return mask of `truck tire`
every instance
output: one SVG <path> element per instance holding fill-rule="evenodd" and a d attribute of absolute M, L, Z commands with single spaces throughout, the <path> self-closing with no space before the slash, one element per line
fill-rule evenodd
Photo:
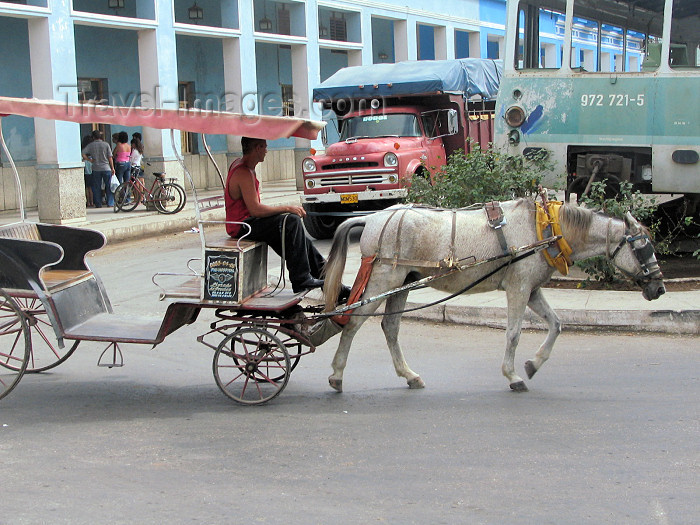
<path fill-rule="evenodd" d="M 307 215 L 303 220 L 307 232 L 314 238 L 319 240 L 332 238 L 341 220 L 336 218 L 322 215 Z"/>

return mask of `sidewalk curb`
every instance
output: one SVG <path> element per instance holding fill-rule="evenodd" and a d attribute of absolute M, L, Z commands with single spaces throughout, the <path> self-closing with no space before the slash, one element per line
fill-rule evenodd
<path fill-rule="evenodd" d="M 144 238 L 173 233 L 186 231 L 197 225 L 196 217 L 188 216 L 175 217 L 164 220 L 153 222 L 145 221 L 139 224 L 127 225 L 116 223 L 93 223 L 87 226 L 101 232 L 105 235 L 108 244 L 114 244 Z"/>
<path fill-rule="evenodd" d="M 597 330 L 675 334 L 700 335 L 700 310 L 656 310 L 636 311 L 614 310 L 588 310 L 554 309 L 562 323 L 563 329 L 569 329 L 586 331 Z M 505 329 L 507 321 L 507 309 L 502 307 L 454 306 L 448 305 L 437 305 L 424 309 L 406 313 L 404 317 L 439 322 Z M 523 321 L 523 328 L 545 330 L 547 325 L 531 312 L 527 311 Z M 406 308 L 417 307 L 421 304 L 408 302 Z"/>

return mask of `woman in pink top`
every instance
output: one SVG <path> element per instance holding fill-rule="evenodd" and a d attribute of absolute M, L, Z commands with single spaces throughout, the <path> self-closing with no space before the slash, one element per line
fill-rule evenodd
<path fill-rule="evenodd" d="M 129 137 L 127 133 L 122 131 L 117 134 L 117 143 L 113 151 L 113 155 L 115 168 L 115 173 L 120 183 L 125 182 L 129 180 L 131 163 L 130 163 L 131 147 L 129 143 Z"/>

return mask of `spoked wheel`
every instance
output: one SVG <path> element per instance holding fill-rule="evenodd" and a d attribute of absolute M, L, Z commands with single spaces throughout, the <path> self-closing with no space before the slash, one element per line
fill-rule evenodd
<path fill-rule="evenodd" d="M 279 339 L 285 347 L 289 356 L 291 366 L 288 373 L 290 373 L 295 369 L 298 364 L 303 351 L 303 345 L 297 338 L 281 329 L 275 328 L 270 330 L 271 334 Z M 284 377 L 280 375 L 272 378 L 273 381 L 280 381 Z"/>
<path fill-rule="evenodd" d="M 290 358 L 290 368 L 288 370 L 280 370 L 276 376 L 273 372 L 269 377 L 262 374 L 253 374 L 253 380 L 264 382 L 269 381 L 279 382 L 285 379 L 285 377 L 293 371 L 297 365 L 303 352 L 302 343 L 294 336 L 279 328 L 267 327 L 267 333 L 277 338 L 284 346 Z M 231 358 L 239 365 L 238 356 L 234 355 Z"/>
<path fill-rule="evenodd" d="M 0 399 L 7 395 L 18 384 L 26 369 L 31 355 L 31 338 L 28 324 L 20 308 L 14 300 L 2 290 L 0 290 L 0 364 L 4 365 L 0 369 Z"/>
<path fill-rule="evenodd" d="M 126 211 L 132 211 L 137 207 L 141 200 L 141 193 L 135 186 L 126 182 L 118 186 L 114 193 L 114 211 L 115 213 L 121 210 Z"/>
<path fill-rule="evenodd" d="M 214 355 L 213 364 L 213 372 L 217 384 L 224 394 L 239 403 L 252 405 L 265 403 L 280 394 L 287 384 L 291 370 L 290 359 L 284 344 L 275 336 L 263 329 L 252 327 L 246 327 L 229 334 L 219 345 Z M 273 380 L 278 376 L 281 380 Z"/>
<path fill-rule="evenodd" d="M 154 204 L 158 212 L 165 214 L 173 214 L 179 212 L 184 208 L 186 201 L 186 197 L 184 189 L 177 184 L 171 183 L 167 183 L 155 189 L 154 198 Z"/>
<path fill-rule="evenodd" d="M 21 298 L 15 297 L 14 301 L 22 311 L 28 326 L 31 340 L 31 348 L 29 361 L 26 368 L 26 373 L 35 373 L 45 371 L 55 367 L 62 363 L 71 356 L 79 344 L 79 341 L 66 341 L 66 346 L 60 349 L 54 331 L 43 303 L 37 298 Z M 0 365 L 9 368 L 18 369 L 17 363 L 1 361 Z M 0 312 L 5 313 L 5 304 L 0 308 Z"/>

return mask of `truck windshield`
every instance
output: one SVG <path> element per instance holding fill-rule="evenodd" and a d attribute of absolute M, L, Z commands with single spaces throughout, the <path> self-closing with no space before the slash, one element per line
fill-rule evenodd
<path fill-rule="evenodd" d="M 422 135 L 418 121 L 415 115 L 409 114 L 386 114 L 382 115 L 359 116 L 347 118 L 343 122 L 340 139 L 341 141 L 354 138 L 405 137 L 418 137 Z"/>

